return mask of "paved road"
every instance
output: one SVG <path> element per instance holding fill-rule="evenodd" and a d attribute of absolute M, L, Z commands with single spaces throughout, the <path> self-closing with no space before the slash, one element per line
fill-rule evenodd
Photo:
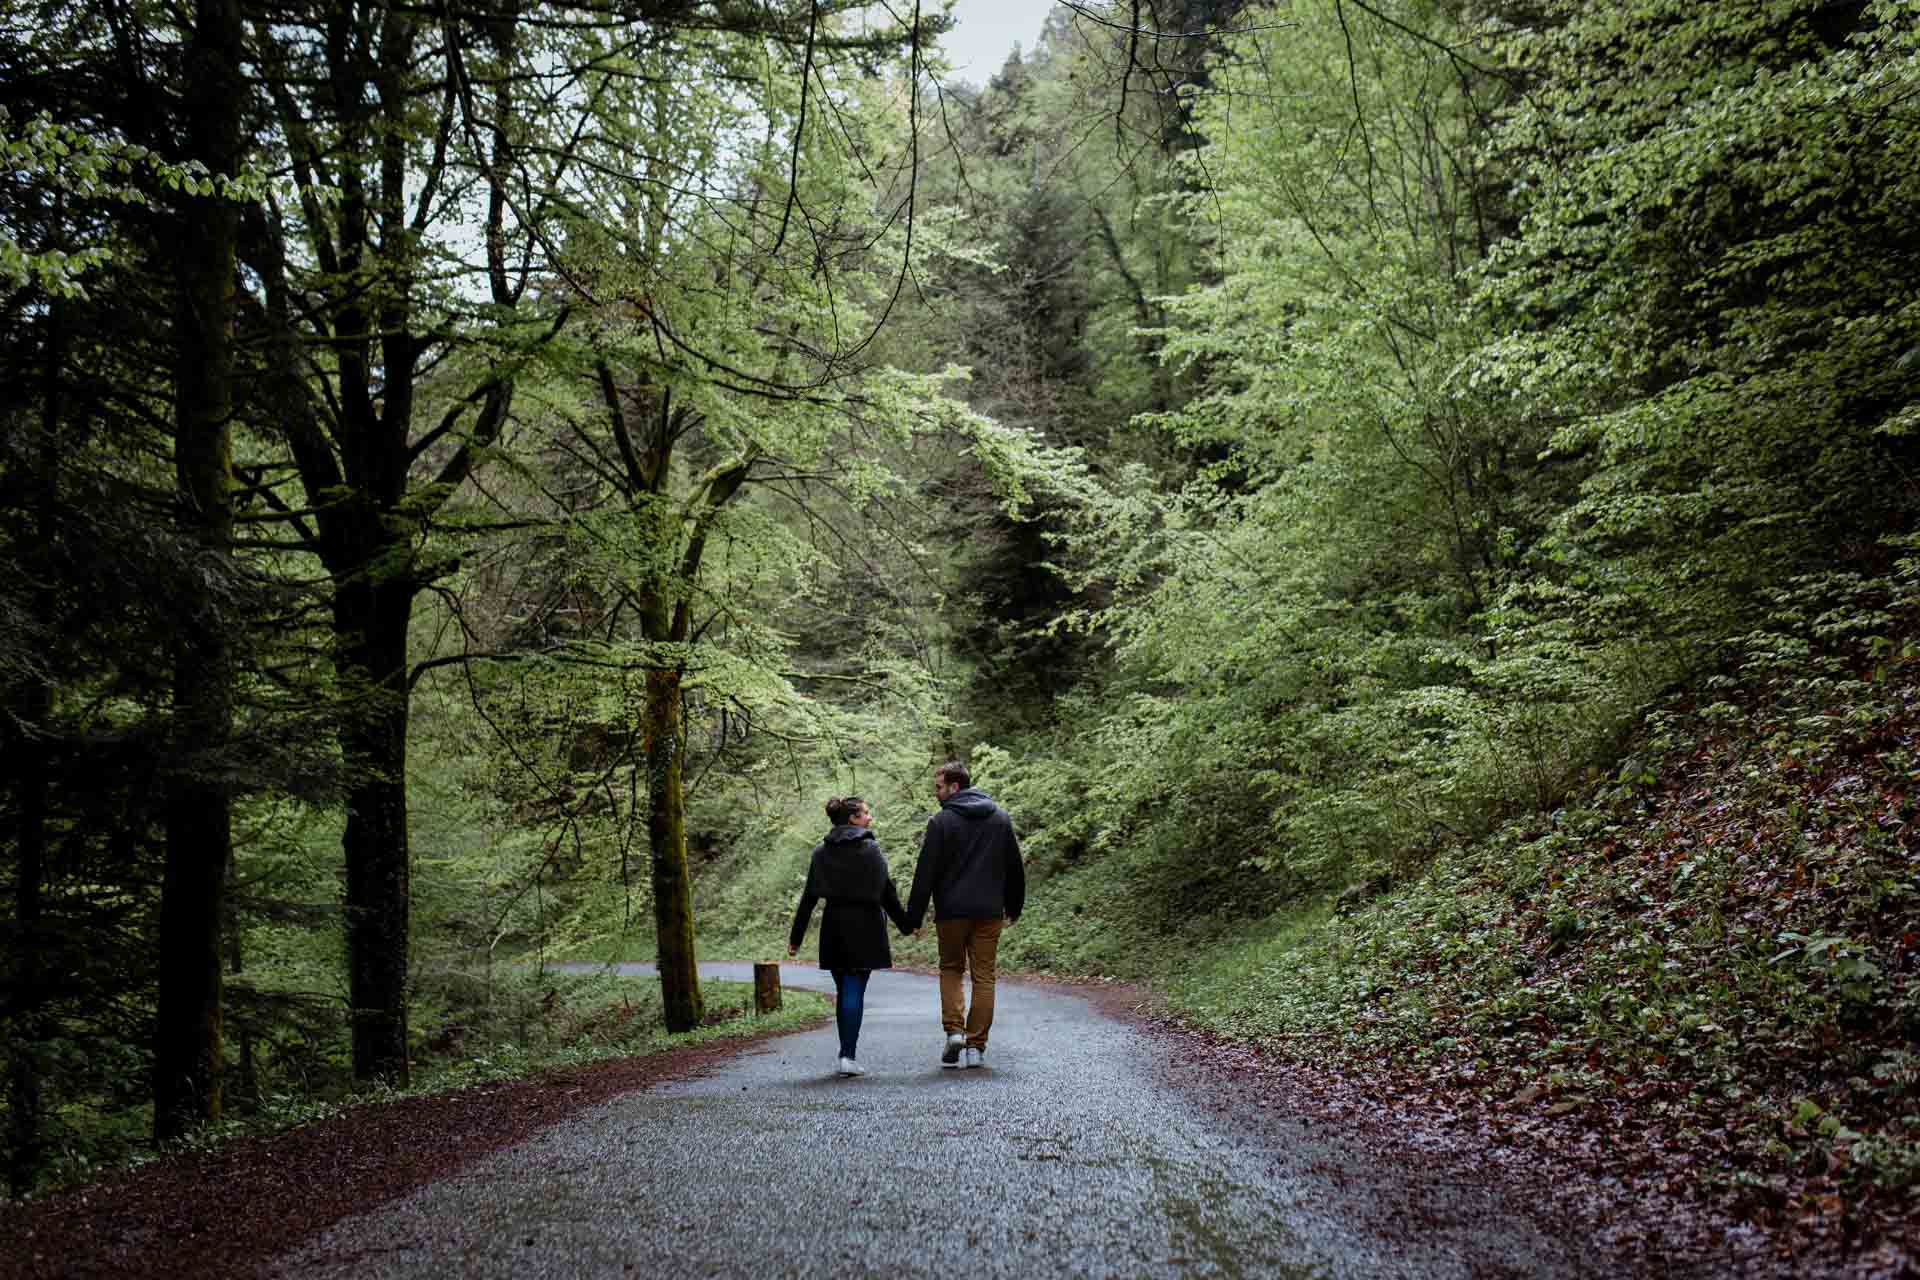
<path fill-rule="evenodd" d="M 1198 1276 L 1351 1277 L 1586 1276 L 1577 1242 L 1551 1239 L 1457 1190 L 1459 1215 L 1422 1213 L 1423 1227 L 1390 1212 L 1354 1212 L 1392 1172 L 1358 1167 L 1307 1139 L 1279 1143 L 1270 1130 L 1241 1133 L 1163 1079 L 1153 1041 L 1055 988 L 1005 983 L 984 1070 L 941 1069 L 935 980 L 883 971 L 872 979 L 859 1059 L 871 1074 L 847 1081 L 832 1074 L 837 1041 L 831 1028 L 781 1038 L 710 1075 L 610 1101 L 378 1211 L 345 1221 L 265 1272 L 276 1277 L 804 1277 Z M 831 990 L 824 972 L 786 965 L 786 985 Z M 750 981 L 749 966 L 707 965 L 705 975 Z"/>

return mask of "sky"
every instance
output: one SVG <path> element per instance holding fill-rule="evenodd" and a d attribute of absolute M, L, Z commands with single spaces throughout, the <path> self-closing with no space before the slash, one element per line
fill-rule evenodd
<path fill-rule="evenodd" d="M 1032 52 L 1051 5 L 1051 0 L 958 0 L 953 11 L 959 23 L 942 44 L 954 64 L 957 77 L 981 85 L 1001 68 L 1013 44 L 1017 41 L 1025 52 Z"/>

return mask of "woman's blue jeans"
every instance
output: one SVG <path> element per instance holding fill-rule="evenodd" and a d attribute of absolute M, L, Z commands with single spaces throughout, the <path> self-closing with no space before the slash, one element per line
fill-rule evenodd
<path fill-rule="evenodd" d="M 864 1013 L 864 996 L 872 970 L 831 970 L 836 986 L 836 1019 L 840 1043 L 840 1056 L 849 1059 L 857 1059 L 857 1043 Z"/>

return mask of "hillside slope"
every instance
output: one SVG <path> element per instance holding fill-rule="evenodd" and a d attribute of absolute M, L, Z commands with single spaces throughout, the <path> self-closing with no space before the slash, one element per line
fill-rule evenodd
<path fill-rule="evenodd" d="M 1833 576 L 1800 585 L 1774 603 L 1769 627 L 1741 638 L 1723 669 L 1651 713 L 1612 776 L 1596 779 L 1577 806 L 1514 817 L 1486 839 L 1460 844 L 1403 878 L 1244 921 L 1197 916 L 1176 936 L 1151 936 L 1179 914 L 1164 901 L 1133 901 L 1116 869 L 1081 868 L 1034 892 L 1036 927 L 1016 935 L 1010 954 L 1062 969 L 1124 957 L 1168 992 L 1174 1012 L 1201 1030 L 1253 1043 L 1268 1056 L 1453 1109 L 1497 1143 L 1518 1142 L 1661 1192 L 1709 1198 L 1754 1224 L 1843 1249 L 1853 1242 L 1914 1237 L 1920 1169 L 1920 796 L 1920 642 L 1910 576 L 1893 593 Z"/>

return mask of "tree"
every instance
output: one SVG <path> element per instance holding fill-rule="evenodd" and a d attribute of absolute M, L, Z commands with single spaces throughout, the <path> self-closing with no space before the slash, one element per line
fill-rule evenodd
<path fill-rule="evenodd" d="M 334 585 L 335 663 L 360 704 L 341 745 L 358 776 L 345 835 L 357 1075 L 405 1078 L 407 875 L 405 763 L 408 618 L 419 592 L 453 563 L 423 556 L 436 515 L 499 439 L 510 417 L 516 378 L 598 290 L 568 273 L 552 230 L 569 210 L 618 219 L 617 205 L 659 178 L 622 182 L 620 161 L 595 152 L 604 134 L 630 137 L 630 121 L 614 117 L 612 87 L 630 81 L 665 84 L 677 77 L 747 78 L 790 58 L 801 105 L 829 60 L 881 58 L 913 36 L 895 27 L 840 33 L 835 23 L 848 4 L 795 3 L 777 7 L 646 5 L 636 12 L 457 11 L 438 26 L 380 5 L 348 6 L 256 28 L 287 167 L 301 194 L 297 210 L 271 210 L 256 218 L 250 260 L 266 284 L 265 331 L 284 347 L 272 393 L 290 406 L 283 425 L 304 489 L 298 536 L 323 560 Z M 719 354 L 694 349 L 670 329 L 655 328 L 655 338 L 673 338 L 687 359 L 720 369 Z M 477 209 L 481 261 L 470 262 L 469 209 Z M 674 185 L 670 201 L 705 201 L 707 193 Z M 432 411 L 439 420 L 420 432 L 415 419 Z M 658 132 L 641 134 L 642 149 L 662 143 Z M 673 799 L 663 781 L 662 820 Z"/>
<path fill-rule="evenodd" d="M 524 321 L 517 313 L 531 271 L 532 227 L 509 224 L 520 105 L 515 96 L 521 33 L 514 10 L 489 23 L 470 13 L 441 27 L 439 46 L 422 47 L 435 33 L 415 16 L 369 5 L 322 9 L 303 25 L 288 20 L 255 30 L 287 166 L 298 185 L 298 213 L 270 209 L 253 215 L 248 258 L 266 287 L 259 337 L 275 354 L 261 389 L 282 406 L 281 425 L 305 495 L 299 510 L 278 504 L 303 546 L 321 559 L 332 582 L 334 667 L 351 703 L 340 745 L 354 778 L 343 841 L 355 1076 L 406 1080 L 410 860 L 406 817 L 407 639 L 414 598 L 443 567 L 421 562 L 426 525 L 500 433 L 512 402 L 512 352 L 494 347 L 497 362 L 469 356 L 476 341 L 511 345 Z M 475 186 L 483 198 L 483 262 L 470 264 L 459 246 L 466 192 Z M 423 372 L 441 364 L 444 389 L 424 386 Z M 422 433 L 415 421 L 436 405 L 439 421 Z M 562 318 L 550 309 L 535 319 L 550 330 Z"/>
<path fill-rule="evenodd" d="M 1494 54 L 1526 78 L 1530 90 L 1501 114 L 1494 159 L 1514 175 L 1519 230 L 1493 262 L 1482 297 L 1501 332 L 1474 360 L 1471 374 L 1555 415 L 1554 452 L 1590 461 L 1594 472 L 1561 528 L 1556 554 L 1581 578 L 1575 597 L 1629 608 L 1697 653 L 1751 616 L 1755 583 L 1805 566 L 1858 557 L 1883 532 L 1909 520 L 1916 497 L 1914 420 L 1916 320 L 1902 284 L 1920 244 L 1914 164 L 1915 7 L 1880 1 L 1854 4 L 1782 3 L 1705 7 L 1659 2 L 1620 12 L 1560 2 L 1513 12 L 1497 5 Z"/>
<path fill-rule="evenodd" d="M 186 601 L 186 624 L 175 666 L 173 773 L 168 786 L 166 867 L 161 900 L 159 989 L 154 1071 L 155 1134 L 160 1141 L 180 1137 L 197 1122 L 219 1118 L 225 1055 L 222 1036 L 221 941 L 232 846 L 231 789 L 217 778 L 231 735 L 234 701 L 233 628 L 216 585 L 230 574 L 233 510 L 231 461 L 234 394 L 235 273 L 240 209 L 233 197 L 210 181 L 178 200 L 181 247 L 176 262 L 174 457 L 184 538 L 200 552 L 200 580 L 210 585 Z M 239 174 L 242 161 L 242 119 L 248 96 L 242 69 L 243 17 L 236 0 L 197 0 L 184 59 L 186 161 L 224 178 Z"/>
<path fill-rule="evenodd" d="M 1161 430 L 1191 463 L 1190 480 L 1108 465 L 1105 496 L 1073 517 L 1061 562 L 1083 564 L 1093 623 L 1112 640 L 1115 662 L 1098 685 L 1063 702 L 1062 752 L 1073 778 L 1043 765 L 1021 798 L 1031 807 L 1059 805 L 1063 846 L 1141 848 L 1149 865 L 1203 884 L 1248 862 L 1269 872 L 1274 893 L 1339 881 L 1428 847 L 1450 825 L 1480 820 L 1490 778 L 1477 754 L 1449 748 L 1489 731 L 1491 660 L 1511 658 L 1483 612 L 1515 576 L 1563 479 L 1528 462 L 1545 428 L 1453 383 L 1454 369 L 1485 333 L 1464 306 L 1491 215 L 1474 153 L 1476 117 L 1502 88 L 1449 53 L 1458 38 L 1441 5 L 1328 3 L 1248 10 L 1191 108 L 1195 146 L 1178 161 L 1187 193 L 1168 196 L 1201 260 L 1192 288 L 1153 293 L 1141 325 L 1185 393 L 1135 422 Z M 1038 797 L 1042 776 L 1064 799 Z"/>
<path fill-rule="evenodd" d="M 772 485 L 793 501 L 806 484 L 848 484 L 856 498 L 889 485 L 878 451 L 905 438 L 904 387 L 870 380 L 859 357 L 908 251 L 860 170 L 877 156 L 876 103 L 854 82 L 822 66 L 804 81 L 770 80 L 759 95 L 637 78 L 604 86 L 605 144 L 640 158 L 634 188 L 609 202 L 618 215 L 569 225 L 565 277 L 579 284 L 591 310 L 578 359 L 591 370 L 598 411 L 558 414 L 558 445 L 595 492 L 576 524 L 587 539 L 588 594 L 606 603 L 601 656 L 644 672 L 636 725 L 645 788 L 656 942 L 669 1029 L 688 1030 L 701 1021 L 686 826 L 687 693 L 692 676 L 710 701 L 747 707 L 765 694 L 791 707 L 799 702 L 781 675 L 784 648 L 763 621 L 746 615 L 711 562 L 718 541 L 726 557 L 767 567 L 799 563 L 788 537 L 761 517 L 738 514 L 753 489 Z M 726 155 L 704 140 L 742 134 L 758 122 L 764 139 Z M 816 92 L 832 110 L 808 116 L 808 100 Z M 833 441 L 865 438 L 833 458 Z M 732 64 L 715 55 L 715 74 Z"/>
<path fill-rule="evenodd" d="M 895 358 L 927 368 L 949 359 L 970 367 L 966 398 L 975 411 L 1087 453 L 1096 469 L 1113 471 L 1137 462 L 1171 475 L 1189 463 L 1160 433 L 1135 429 L 1135 414 L 1177 408 L 1192 388 L 1160 354 L 1168 319 L 1166 299 L 1190 288 L 1204 262 L 1173 200 L 1183 180 L 1170 157 L 1189 143 L 1191 94 L 1206 79 L 1201 53 L 1228 14 L 1181 16 L 1171 4 L 1157 18 L 1143 4 L 1132 26 L 1125 6 L 1058 6 L 1033 52 L 1011 57 L 983 88 L 949 90 L 943 99 L 948 145 L 930 152 L 919 171 L 924 204 L 967 230 L 967 249 L 927 275 L 923 307 L 895 328 L 926 331 L 930 354 L 904 350 Z M 935 506 L 952 513 L 944 540 L 954 543 L 950 619 L 957 655 L 976 668 L 981 700 L 962 699 L 962 712 L 987 732 L 1046 720 L 1054 696 L 1095 665 L 1087 633 L 1053 624 L 1081 604 L 1059 570 L 1078 575 L 1085 562 L 1063 548 L 1060 495 L 1043 485 L 1033 506 L 1014 518 L 970 459 L 959 457 L 936 481 Z"/>
<path fill-rule="evenodd" d="M 9 674 L 10 835 L 15 836 L 19 974 L 11 1005 L 12 1185 L 24 1191 L 37 1175 L 42 1086 L 70 1086 L 79 1072 L 51 1069 L 63 1042 L 102 1044 L 123 1035 L 152 1054 L 156 1136 L 170 1137 L 219 1109 L 220 985 L 215 950 L 228 845 L 228 798 L 241 783 L 229 738 L 246 594 L 228 563 L 227 452 L 232 425 L 233 187 L 239 148 L 238 13 L 205 11 L 188 55 L 148 12 L 111 25 L 84 11 L 62 10 L 54 27 L 9 39 L 0 58 L 25 64 L 7 104 L 26 124 L 6 145 L 15 165 L 3 262 L 12 276 L 9 398 L 8 535 L 23 576 L 9 583 Z M 177 83 L 178 56 L 192 56 L 200 73 L 193 110 L 180 112 L 155 83 Z M 147 863 L 155 829 L 168 833 L 164 869 Z M 144 1008 L 138 1033 L 101 1009 Z M 169 125 L 178 118 L 187 147 L 174 153 Z M 146 884 L 160 884 L 158 934 Z M 29 48 L 48 41 L 58 56 L 36 59 Z"/>

